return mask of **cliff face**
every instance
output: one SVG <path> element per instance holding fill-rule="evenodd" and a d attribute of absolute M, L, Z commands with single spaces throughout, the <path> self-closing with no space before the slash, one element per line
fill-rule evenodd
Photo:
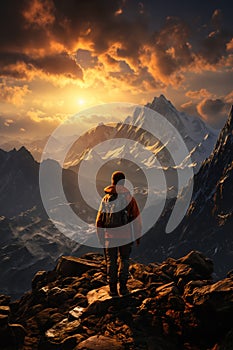
<path fill-rule="evenodd" d="M 193 199 L 186 216 L 179 229 L 180 237 L 180 242 L 189 242 L 195 249 L 199 249 L 213 259 L 218 268 L 218 273 L 220 274 L 226 271 L 231 266 L 233 245 L 232 244 L 233 204 L 232 196 L 233 186 L 233 107 L 228 119 L 220 134 L 215 147 L 211 155 L 203 163 L 198 174 L 194 178 L 194 192 Z"/>
<path fill-rule="evenodd" d="M 137 252 L 136 258 L 149 262 L 153 259 L 161 261 L 168 256 L 179 257 L 194 249 L 202 252 L 213 260 L 215 265 L 215 271 L 219 277 L 223 277 L 232 266 L 233 236 L 233 202 L 232 198 L 233 188 L 233 108 L 230 113 L 227 121 L 220 134 L 217 142 L 212 153 L 203 163 L 199 171 L 194 177 L 194 182 L 193 197 L 187 212 L 183 220 L 177 229 L 169 235 L 164 234 L 165 227 L 172 210 L 173 202 L 163 214 L 155 226 L 143 237 L 141 246 Z"/>
<path fill-rule="evenodd" d="M 128 284 L 130 294 L 121 297 L 111 298 L 108 293 L 108 287 L 106 283 L 105 264 L 102 256 L 98 254 L 86 254 L 82 258 L 62 257 L 53 271 L 39 271 L 32 281 L 32 290 L 24 295 L 20 300 L 11 303 L 7 296 L 0 296 L 0 325 L 1 349 L 72 349 L 98 349 L 105 350 L 110 349 L 121 350 L 125 349 L 200 350 L 230 350 L 233 346 L 232 314 L 233 310 L 233 274 L 229 273 L 228 277 L 217 282 L 212 281 L 213 262 L 195 250 L 177 260 L 170 258 L 161 264 L 153 263 L 147 266 L 131 261 L 130 272 L 130 278 Z"/>

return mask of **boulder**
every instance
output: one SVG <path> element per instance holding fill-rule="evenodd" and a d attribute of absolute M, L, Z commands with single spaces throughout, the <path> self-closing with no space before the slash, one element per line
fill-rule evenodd
<path fill-rule="evenodd" d="M 80 318 L 82 314 L 85 309 L 83 307 L 77 306 L 76 307 L 69 311 L 69 313 L 68 317 L 69 321 L 76 320 L 80 320 Z"/>
<path fill-rule="evenodd" d="M 123 350 L 126 348 L 122 345 L 122 343 L 112 338 L 100 335 L 96 335 L 91 337 L 90 337 L 79 344 L 78 345 L 75 349 L 76 350 Z"/>
<path fill-rule="evenodd" d="M 51 328 L 47 330 L 45 334 L 48 341 L 49 342 L 53 344 L 59 344 L 63 342 L 66 338 L 72 335 L 77 334 L 80 328 L 81 324 L 80 320 L 69 321 L 68 318 L 64 318 L 63 320 L 56 324 Z"/>
<path fill-rule="evenodd" d="M 188 298 L 189 303 L 193 304 L 194 310 L 200 321 L 200 330 L 206 337 L 206 339 L 212 339 L 216 341 L 229 331 L 232 325 L 233 303 L 233 279 L 227 278 L 213 284 L 200 287 L 195 287 L 192 292 L 189 293 Z M 186 298 L 187 301 L 187 295 Z"/>
<path fill-rule="evenodd" d="M 225 315 L 233 313 L 233 279 L 227 278 L 217 282 L 213 284 L 194 288 L 192 293 L 189 301 L 192 301 L 193 305 L 198 306 L 203 306 L 201 307 L 207 306 L 212 309 L 216 312 L 225 314 Z"/>
<path fill-rule="evenodd" d="M 110 286 L 106 285 L 101 287 L 100 288 L 94 289 L 88 292 L 87 297 L 88 304 L 90 304 L 98 300 L 100 301 L 104 301 L 110 299 L 111 301 L 112 297 L 109 294 L 109 287 Z M 144 285 L 141 281 L 134 279 L 129 279 L 127 284 L 128 290 L 129 290 L 131 294 L 136 291 L 142 289 L 144 289 Z M 119 290 L 119 286 L 118 284 L 118 288 Z"/>
<path fill-rule="evenodd" d="M 192 304 L 193 296 L 193 292 L 194 288 L 197 288 L 202 287 L 208 285 L 210 285 L 210 281 L 206 280 L 194 280 L 196 281 L 191 281 L 186 284 L 183 291 L 183 296 L 187 302 L 191 302 Z"/>
<path fill-rule="evenodd" d="M 78 293 L 73 297 L 73 301 L 75 305 L 83 307 L 86 307 L 88 303 L 87 304 L 87 300 L 86 295 L 85 297 L 82 293 Z"/>
<path fill-rule="evenodd" d="M 56 269 L 56 270 L 60 276 L 61 275 L 65 277 L 74 276 L 80 276 L 87 271 L 91 269 L 95 269 L 100 267 L 99 263 L 97 262 L 92 261 L 80 258 L 73 257 L 69 256 L 62 256 L 59 260 Z"/>
<path fill-rule="evenodd" d="M 55 307 L 65 303 L 65 301 L 70 298 L 75 294 L 75 291 L 71 288 L 66 288 L 52 287 L 48 292 L 48 302 L 50 306 Z"/>
<path fill-rule="evenodd" d="M 170 282 L 170 283 L 160 286 L 156 289 L 157 297 L 158 298 L 167 298 L 170 294 L 175 295 L 179 294 L 179 291 L 174 282 Z"/>
<path fill-rule="evenodd" d="M 45 279 L 46 275 L 46 271 L 38 271 L 34 276 L 31 283 L 32 289 L 33 290 L 41 287 Z"/>
<path fill-rule="evenodd" d="M 63 350 L 70 350 L 75 348 L 77 344 L 78 344 L 85 339 L 84 338 L 83 335 L 79 334 L 75 334 L 75 335 L 70 336 L 64 339 L 61 343 L 60 349 Z"/>
<path fill-rule="evenodd" d="M 82 318 L 86 317 L 87 315 L 94 314 L 105 314 L 110 307 L 114 307 L 114 308 L 119 310 L 124 308 L 128 306 L 130 301 L 130 303 L 139 304 L 142 302 L 138 301 L 137 303 L 136 299 L 144 299 L 147 293 L 145 289 L 136 289 L 130 290 L 130 284 L 128 285 L 130 293 L 123 296 L 113 297 L 109 296 L 109 287 L 108 285 L 89 291 L 87 295 L 87 299 L 89 305 L 83 313 Z"/>
<path fill-rule="evenodd" d="M 53 324 L 52 319 L 52 315 L 58 312 L 58 309 L 56 308 L 46 308 L 42 310 L 35 315 L 35 318 L 37 322 L 38 326 L 40 330 L 44 331 L 51 327 Z"/>
<path fill-rule="evenodd" d="M 197 251 L 191 251 L 190 253 L 183 257 L 177 260 L 177 262 L 182 264 L 189 265 L 197 274 L 201 275 L 201 278 L 207 279 L 211 278 L 211 276 L 213 272 L 213 264 L 212 260 L 206 257 L 201 253 Z"/>

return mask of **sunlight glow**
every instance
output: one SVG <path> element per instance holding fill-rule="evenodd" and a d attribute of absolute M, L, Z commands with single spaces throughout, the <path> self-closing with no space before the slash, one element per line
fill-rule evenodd
<path fill-rule="evenodd" d="M 82 98 L 79 98 L 78 100 L 78 104 L 81 106 L 83 106 L 84 105 L 86 101 Z"/>

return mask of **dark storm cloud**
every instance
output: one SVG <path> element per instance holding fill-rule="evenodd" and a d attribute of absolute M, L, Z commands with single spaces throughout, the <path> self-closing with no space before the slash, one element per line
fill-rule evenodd
<path fill-rule="evenodd" d="M 22 1 L 8 0 L 1 3 L 0 22 L 0 29 L 3 34 L 0 38 L 0 50 L 6 55 L 0 57 L 0 67 L 4 75 L 22 76 L 23 72 L 8 66 L 21 62 L 27 66 L 24 70 L 35 68 L 50 74 L 63 74 L 76 78 L 82 78 L 82 70 L 69 55 L 75 50 L 81 49 L 90 50 L 93 59 L 92 64 L 96 64 L 99 54 L 109 54 L 109 60 L 125 61 L 129 65 L 133 75 L 137 70 L 137 74 L 150 63 L 148 78 L 153 77 L 155 81 L 162 79 L 162 83 L 175 73 L 189 68 L 196 58 L 200 58 L 211 64 L 216 64 L 226 53 L 226 45 L 231 39 L 231 33 L 224 28 L 222 18 L 224 14 L 218 9 L 212 10 L 212 18 L 203 25 L 202 21 L 191 22 L 192 9 L 190 4 L 190 18 L 181 19 L 173 15 L 175 7 L 171 4 L 166 9 L 166 2 L 154 8 L 155 13 L 149 13 L 149 6 L 153 2 L 145 1 L 138 1 L 132 2 L 125 0 L 104 0 L 100 1 L 92 0 L 79 1 L 69 0 L 65 1 L 57 0 L 26 0 Z M 162 7 L 170 16 L 166 18 L 165 23 L 155 30 L 157 25 L 156 16 L 159 17 Z M 142 59 L 146 47 L 149 48 L 152 58 Z M 174 79 L 175 84 L 181 78 L 177 75 Z M 181 10 L 180 17 L 184 16 Z"/>
<path fill-rule="evenodd" d="M 9 62 L 14 63 L 20 60 L 26 63 L 30 62 L 29 55 L 33 56 L 33 63 L 35 63 L 36 50 L 43 50 L 47 53 L 51 48 L 50 43 L 53 41 L 62 45 L 67 50 L 73 50 L 78 40 L 85 42 L 90 42 L 96 54 L 102 53 L 108 50 L 109 46 L 113 43 L 117 41 L 124 45 L 116 51 L 116 55 L 120 57 L 129 57 L 136 60 L 140 44 L 147 38 L 146 29 L 146 24 L 140 17 L 131 21 L 124 17 L 116 14 L 122 5 L 120 1 L 111 1 L 107 0 L 99 1 L 92 0 L 84 1 L 56 1 L 48 0 L 44 1 L 36 0 L 25 0 L 21 2 L 15 0 L 11 0 L 3 3 L 0 14 L 0 31 L 6 35 L 1 35 L 0 42 L 0 50 L 5 53 L 5 59 L 8 53 Z M 37 61 L 38 66 L 42 65 L 46 70 L 55 71 L 54 64 L 61 73 L 62 71 L 62 63 L 52 64 L 52 57 L 48 55 L 45 59 L 42 58 Z M 58 55 L 56 59 L 61 62 L 64 61 L 64 53 L 59 60 Z M 71 74 L 77 68 L 71 65 Z M 48 22 L 42 18 L 48 18 Z M 43 56 L 47 54 L 39 52 Z M 64 73 L 68 73 L 66 68 Z M 68 67 L 65 63 L 64 67 Z"/>
<path fill-rule="evenodd" d="M 49 41 L 48 35 L 44 29 L 43 31 L 41 26 L 35 25 L 30 27 L 24 15 L 25 10 L 33 3 L 33 1 L 23 0 L 25 1 L 9 0 L 7 1 L 1 2 L 0 21 L 0 29 L 1 33 L 0 40 L 0 47 L 1 51 L 22 52 L 24 48 L 33 47 L 46 47 Z"/>
<path fill-rule="evenodd" d="M 152 42 L 152 47 L 154 47 L 156 54 L 158 67 L 163 75 L 168 76 L 172 74 L 182 66 L 186 66 L 190 64 L 193 60 L 192 53 L 188 44 L 190 36 L 190 29 L 188 25 L 182 20 L 178 18 L 171 17 L 167 17 L 164 25 L 159 32 L 155 33 L 154 38 Z"/>
<path fill-rule="evenodd" d="M 222 99 L 204 99 L 204 100 L 200 102 L 197 106 L 197 110 L 204 120 L 212 126 L 216 128 L 221 128 L 224 124 L 230 110 L 231 104 L 227 103 Z"/>
<path fill-rule="evenodd" d="M 82 79 L 82 70 L 75 60 L 71 58 L 68 54 L 64 52 L 60 54 L 53 54 L 35 58 L 31 57 L 28 55 L 20 53 L 16 53 L 2 52 L 0 55 L 0 76 L 9 76 L 18 79 L 26 79 L 30 80 L 30 71 L 33 75 L 33 73 L 36 69 L 41 71 L 47 74 L 65 75 L 71 78 Z"/>
<path fill-rule="evenodd" d="M 65 53 L 59 55 L 58 54 L 54 54 L 52 55 L 39 58 L 33 62 L 35 66 L 41 69 L 46 72 L 53 74 L 63 74 L 76 78 L 82 78 L 82 71 L 80 67 L 77 64 L 74 59 L 72 59 Z"/>
<path fill-rule="evenodd" d="M 54 26 L 54 32 L 57 38 L 60 38 L 64 43 L 67 41 L 76 42 L 79 35 L 85 39 L 91 38 L 94 46 L 94 50 L 98 53 L 105 52 L 108 48 L 110 43 L 117 41 L 124 43 L 124 47 L 118 51 L 119 57 L 130 55 L 134 56 L 136 53 L 140 44 L 146 40 L 148 36 L 147 29 L 147 23 L 144 17 L 139 14 L 139 9 L 134 18 L 131 18 L 131 14 L 128 13 L 129 17 L 124 15 L 126 1 L 106 0 L 98 1 L 94 0 L 78 1 L 66 1 L 54 0 L 56 11 L 56 18 L 57 20 Z M 123 14 L 117 14 L 119 9 L 122 8 Z M 66 37 L 68 33 L 70 37 Z"/>

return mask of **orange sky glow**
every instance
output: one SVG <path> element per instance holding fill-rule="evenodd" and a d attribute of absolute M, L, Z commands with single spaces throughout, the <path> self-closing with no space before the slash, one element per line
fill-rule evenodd
<path fill-rule="evenodd" d="M 57 125 L 68 117 L 82 110 L 99 104 L 113 102 L 125 102 L 143 104 L 149 102 L 156 96 L 163 94 L 181 111 L 198 115 L 215 128 L 220 128 L 225 120 L 233 99 L 233 37 L 231 29 L 224 23 L 224 9 L 210 8 L 208 13 L 201 19 L 197 16 L 191 24 L 180 12 L 180 17 L 172 15 L 167 7 L 163 20 L 153 29 L 154 7 L 151 1 L 134 2 L 134 6 L 127 1 L 106 1 L 98 2 L 90 1 L 73 3 L 69 1 L 37 0 L 26 1 L 21 3 L 12 0 L 3 5 L 0 17 L 1 32 L 6 34 L 0 41 L 0 133 L 2 137 L 37 138 L 50 134 Z"/>

